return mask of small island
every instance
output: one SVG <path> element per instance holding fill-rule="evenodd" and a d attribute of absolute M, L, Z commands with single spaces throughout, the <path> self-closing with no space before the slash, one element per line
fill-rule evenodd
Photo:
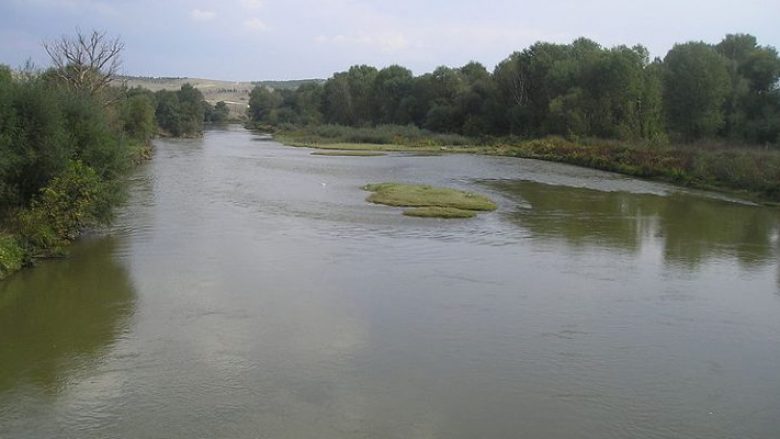
<path fill-rule="evenodd" d="M 413 184 L 393 183 L 366 184 L 362 189 L 373 193 L 365 200 L 372 203 L 398 207 L 406 207 L 402 214 L 409 216 L 432 218 L 472 218 L 479 212 L 493 211 L 497 208 L 496 204 L 486 196 L 479 194 L 455 189 Z"/>
<path fill-rule="evenodd" d="M 352 150 L 342 151 L 338 150 L 336 151 L 320 151 L 312 152 L 311 155 L 318 156 L 332 156 L 355 157 L 373 157 L 384 156 L 387 154 L 380 152 L 366 151 L 356 150 Z"/>

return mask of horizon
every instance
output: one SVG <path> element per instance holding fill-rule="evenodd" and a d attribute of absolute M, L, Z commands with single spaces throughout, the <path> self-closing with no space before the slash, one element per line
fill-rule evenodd
<path fill-rule="evenodd" d="M 719 42 L 726 34 L 745 33 L 756 36 L 760 45 L 778 47 L 780 32 L 773 19 L 780 15 L 780 4 L 765 0 L 753 0 L 734 5 L 727 1 L 642 1 L 629 4 L 614 0 L 598 0 L 583 4 L 569 0 L 551 0 L 542 4 L 496 0 L 486 3 L 434 0 L 421 5 L 411 0 L 400 0 L 388 5 L 376 0 L 327 0 L 313 1 L 231 0 L 219 3 L 195 0 L 178 0 L 161 4 L 147 0 L 10 0 L 0 5 L 0 63 L 16 68 L 30 60 L 41 68 L 50 65 L 41 42 L 76 33 L 76 29 L 105 31 L 109 37 L 119 37 L 124 43 L 122 76 L 196 78 L 236 82 L 324 79 L 353 65 L 367 64 L 380 68 L 395 64 L 409 68 L 417 76 L 443 65 L 456 68 L 475 60 L 490 69 L 514 52 L 522 50 L 538 41 L 567 44 L 579 37 L 589 38 L 604 47 L 644 45 L 652 58 L 663 57 L 674 44 L 690 41 Z"/>

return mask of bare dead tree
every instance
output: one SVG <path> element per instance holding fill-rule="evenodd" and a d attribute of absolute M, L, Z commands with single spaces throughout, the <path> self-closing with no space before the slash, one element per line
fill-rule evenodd
<path fill-rule="evenodd" d="M 75 36 L 63 36 L 57 40 L 44 42 L 43 46 L 52 61 L 54 68 L 54 74 L 68 86 L 76 90 L 82 91 L 94 96 L 102 92 L 117 78 L 121 64 L 120 55 L 125 45 L 117 38 L 111 39 L 107 37 L 106 32 L 93 31 L 89 34 L 82 33 L 78 28 Z"/>

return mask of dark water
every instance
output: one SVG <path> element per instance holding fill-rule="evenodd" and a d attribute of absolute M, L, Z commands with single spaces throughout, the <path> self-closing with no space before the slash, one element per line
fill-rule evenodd
<path fill-rule="evenodd" d="M 112 229 L 77 243 L 68 260 L 45 262 L 0 284 L 0 438 L 76 437 L 401 438 L 780 438 L 780 280 L 778 268 L 779 212 L 604 173 L 543 162 L 472 156 L 317 157 L 234 129 L 208 131 L 203 140 L 158 141 L 155 158 L 136 173 L 130 200 Z M 399 209 L 366 204 L 360 185 L 384 181 L 424 182 L 486 192 L 498 201 L 500 210 L 469 220 L 434 220 L 404 217 Z"/>

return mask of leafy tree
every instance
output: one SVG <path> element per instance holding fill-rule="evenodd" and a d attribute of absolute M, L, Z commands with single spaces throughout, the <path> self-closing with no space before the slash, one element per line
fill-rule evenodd
<path fill-rule="evenodd" d="M 124 130 L 129 138 L 136 142 L 145 143 L 154 136 L 157 130 L 155 118 L 155 105 L 153 101 L 153 96 L 146 94 L 135 94 L 130 96 L 122 103 L 121 114 Z"/>
<path fill-rule="evenodd" d="M 295 90 L 295 96 L 294 107 L 299 116 L 300 122 L 305 125 L 312 124 L 320 124 L 323 120 L 323 115 L 321 111 L 323 96 L 323 87 L 316 83 L 303 84 Z"/>
<path fill-rule="evenodd" d="M 280 96 L 263 86 L 257 86 L 250 92 L 249 108 L 248 110 L 250 119 L 257 122 L 268 122 L 272 112 L 280 105 L 282 100 Z"/>
<path fill-rule="evenodd" d="M 173 136 L 179 136 L 183 134 L 182 127 L 182 116 L 178 94 L 167 90 L 162 90 L 157 92 L 155 96 L 157 103 L 155 114 L 158 126 L 163 130 Z"/>
<path fill-rule="evenodd" d="M 155 114 L 158 126 L 168 134 L 174 136 L 194 136 L 202 133 L 206 110 L 206 105 L 202 93 L 190 84 L 186 83 L 181 86 L 180 90 L 174 92 L 165 90 L 158 91 L 155 95 L 157 104 Z"/>
<path fill-rule="evenodd" d="M 209 103 L 204 102 L 204 111 L 205 109 L 204 119 L 206 122 L 217 123 L 223 123 L 227 121 L 229 117 L 229 109 L 227 105 L 224 101 L 219 101 L 212 107 Z"/>
<path fill-rule="evenodd" d="M 745 34 L 729 34 L 716 47 L 717 51 L 727 59 L 731 86 L 724 108 L 726 120 L 723 132 L 727 137 L 756 143 L 775 142 L 780 141 L 780 99 L 777 93 L 777 84 L 780 77 L 780 60 L 776 48 L 759 46 L 755 37 Z"/>
<path fill-rule="evenodd" d="M 373 87 L 374 107 L 376 112 L 376 117 L 375 122 L 379 123 L 398 124 L 404 125 L 410 123 L 413 118 L 408 100 L 404 99 L 410 95 L 414 84 L 413 76 L 410 70 L 397 65 L 393 65 L 383 69 L 378 72 Z"/>
<path fill-rule="evenodd" d="M 178 93 L 180 107 L 182 114 L 182 132 L 188 135 L 200 134 L 203 130 L 204 114 L 205 116 L 204 99 L 202 93 L 190 84 L 187 83 L 182 85 Z"/>
<path fill-rule="evenodd" d="M 295 90 L 254 89 L 249 111 L 253 120 L 268 123 L 316 124 L 323 123 L 356 126 L 391 124 L 410 124 L 440 132 L 460 133 L 475 137 L 507 134 L 528 137 L 555 135 L 625 139 L 665 140 L 668 130 L 679 139 L 690 140 L 721 135 L 745 142 L 780 142 L 780 60 L 775 48 L 759 46 L 752 35 L 728 35 L 717 47 L 698 42 L 676 45 L 663 60 L 650 61 L 647 49 L 640 45 L 606 48 L 589 39 L 579 37 L 570 44 L 536 43 L 499 63 L 492 73 L 479 63 L 471 62 L 460 68 L 441 67 L 415 78 L 408 69 L 395 65 L 380 70 L 364 65 L 352 66 L 348 71 L 336 73 L 322 85 L 310 83 Z"/>
<path fill-rule="evenodd" d="M 0 110 L 0 180 L 2 180 L 3 190 L 0 206 L 5 210 L 13 206 L 25 206 L 49 180 L 62 171 L 72 150 L 72 141 L 69 137 L 61 104 L 63 96 L 59 90 L 47 87 L 40 81 L 19 84 L 5 83 L 0 89 L 2 96 Z"/>
<path fill-rule="evenodd" d="M 665 75 L 664 102 L 668 128 L 689 140 L 715 136 L 724 123 L 724 114 L 723 107 L 729 93 L 730 80 L 725 59 L 711 46 L 701 41 L 675 45 L 664 58 Z"/>
<path fill-rule="evenodd" d="M 351 103 L 353 125 L 363 125 L 371 123 L 373 119 L 372 94 L 374 83 L 378 73 L 376 68 L 365 65 L 352 66 L 346 73 L 346 79 L 348 84 Z"/>
<path fill-rule="evenodd" d="M 8 66 L 0 64 L 0 83 L 10 83 L 12 79 L 12 76 L 10 68 Z"/>
<path fill-rule="evenodd" d="M 352 96 L 348 78 L 346 73 L 337 73 L 324 84 L 322 107 L 326 122 L 345 125 L 353 125 L 356 119 L 354 113 L 354 109 Z"/>

